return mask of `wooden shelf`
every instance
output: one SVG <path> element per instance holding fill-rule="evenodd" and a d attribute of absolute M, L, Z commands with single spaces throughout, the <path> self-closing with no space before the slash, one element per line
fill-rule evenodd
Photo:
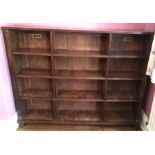
<path fill-rule="evenodd" d="M 105 72 L 103 71 L 86 71 L 82 70 L 84 71 L 78 70 L 58 70 L 55 76 L 53 77 L 60 79 L 87 79 L 94 80 L 92 79 L 97 80 L 104 80 L 106 79 L 105 74 Z"/>
<path fill-rule="evenodd" d="M 103 119 L 107 122 L 118 122 L 122 123 L 129 122 L 134 122 L 135 119 L 133 114 L 130 112 L 125 112 L 127 111 L 121 112 L 123 111 L 119 112 L 115 112 L 109 111 L 110 112 L 105 112 L 104 114 L 104 118 Z"/>
<path fill-rule="evenodd" d="M 50 49 L 31 48 L 20 48 L 22 49 L 17 49 L 13 51 L 13 54 L 18 55 L 31 55 L 35 56 L 36 55 L 41 56 L 45 56 L 68 57 L 83 57 L 100 58 L 145 58 L 148 56 L 142 55 L 137 54 L 138 51 L 110 51 L 108 55 L 106 51 L 100 51 L 82 50 L 76 50 L 58 49 L 53 51 L 55 52 L 51 53 Z"/>
<path fill-rule="evenodd" d="M 50 70 L 44 69 L 24 69 L 20 70 L 17 74 L 17 77 L 31 77 L 46 78 L 51 78 L 52 76 Z"/>
<path fill-rule="evenodd" d="M 72 50 L 62 49 L 58 49 L 54 51 L 53 56 L 57 56 L 58 58 L 58 56 L 65 57 L 85 57 L 100 58 L 106 58 L 109 56 L 103 51 L 97 51 L 83 50 Z"/>
<path fill-rule="evenodd" d="M 103 97 L 103 93 L 99 91 L 86 91 L 64 90 L 58 91 L 58 94 L 56 98 L 53 98 L 52 95 L 52 90 L 44 90 L 28 89 L 23 92 L 23 94 L 19 97 L 24 98 L 45 98 L 53 100 L 66 100 L 75 101 L 90 101 L 94 102 L 94 101 L 98 102 L 102 102 L 105 101 Z M 137 102 L 139 101 L 137 93 L 133 92 L 110 92 L 112 93 L 108 93 L 107 96 L 106 101 L 109 102 Z"/>
<path fill-rule="evenodd" d="M 109 52 L 108 57 L 111 58 L 146 58 L 146 56 L 141 54 L 143 51 L 138 51 L 130 50 L 132 51 L 125 50 L 127 51 L 109 51 L 108 54 Z"/>
<path fill-rule="evenodd" d="M 58 49 L 54 51 L 55 52 L 51 54 L 54 56 L 67 57 L 85 57 L 100 58 L 147 58 L 145 57 L 147 56 L 138 54 L 136 53 L 140 51 L 110 51 L 108 55 L 107 53 L 109 52 L 103 51 L 98 51 L 82 50 L 72 50 L 62 49 Z"/>
<path fill-rule="evenodd" d="M 114 90 L 116 91 L 107 92 L 107 94 L 106 101 L 109 102 L 138 102 L 139 100 L 137 92 L 129 91 L 120 91 Z"/>
<path fill-rule="evenodd" d="M 125 71 L 109 71 L 108 76 L 108 80 L 143 80 L 143 75 L 137 72 Z"/>
<path fill-rule="evenodd" d="M 98 91 L 81 91 L 69 90 L 71 91 L 67 90 L 60 90 L 62 91 L 58 91 L 58 97 L 56 98 L 63 100 L 83 101 L 95 101 L 102 102 L 104 101 L 103 97 L 103 93 Z"/>
<path fill-rule="evenodd" d="M 100 121 L 100 117 L 98 112 L 92 111 L 61 111 L 60 110 L 59 115 L 60 120 L 67 121 L 87 121 L 85 122 L 89 121 L 93 122 L 94 121 Z"/>
<path fill-rule="evenodd" d="M 27 114 L 24 116 L 24 119 L 27 120 L 53 120 L 53 118 L 52 111 L 48 110 L 28 110 Z"/>
<path fill-rule="evenodd" d="M 37 98 L 52 99 L 53 95 L 52 97 L 52 90 L 46 90 L 32 89 L 28 89 L 24 91 L 23 94 L 19 97 L 24 98 L 36 98 L 37 100 Z"/>
<path fill-rule="evenodd" d="M 25 99 L 33 98 L 36 99 L 43 98 L 41 99 L 54 100 L 60 100 L 77 101 L 90 101 L 94 102 L 95 101 L 102 102 L 104 101 L 102 92 L 96 91 L 78 91 L 72 90 L 70 91 L 66 90 L 58 91 L 58 94 L 56 98 L 53 98 L 52 94 L 52 90 L 46 90 L 32 89 L 28 89 L 24 91 L 22 95 L 20 95 L 20 98 Z"/>
<path fill-rule="evenodd" d="M 65 70 L 58 70 L 56 74 L 53 77 L 52 74 L 50 71 L 51 70 L 43 69 L 23 69 L 21 70 L 17 73 L 17 77 L 29 77 L 46 78 L 52 78 L 52 77 L 56 79 L 87 79 L 94 80 L 92 79 L 97 80 L 104 80 L 106 79 L 104 71 L 103 73 L 100 71 L 88 71 L 72 70 L 73 71 Z"/>
<path fill-rule="evenodd" d="M 20 48 L 22 49 L 17 49 L 13 51 L 13 54 L 18 55 L 31 55 L 36 56 L 34 55 L 38 56 L 36 55 L 41 56 L 51 56 L 51 52 L 50 49 L 46 49 L 32 48 Z"/>

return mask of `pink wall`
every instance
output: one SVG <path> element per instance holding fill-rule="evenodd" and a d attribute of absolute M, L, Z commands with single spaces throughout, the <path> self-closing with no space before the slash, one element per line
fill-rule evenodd
<path fill-rule="evenodd" d="M 12 89 L 10 79 L 9 72 L 8 68 L 6 55 L 5 50 L 3 39 L 2 31 L 0 29 L 0 119 L 6 119 L 10 117 L 14 112 L 15 114 L 14 101 L 12 93 Z"/>
<path fill-rule="evenodd" d="M 13 26 L 26 28 L 27 27 L 34 28 L 32 27 L 46 28 L 65 29 L 77 29 L 99 31 L 111 30 L 126 31 L 148 31 L 152 32 L 155 31 L 155 24 L 152 23 L 148 24 L 144 23 L 138 24 L 134 23 L 134 24 L 123 23 L 119 24 L 120 23 L 111 24 L 113 23 L 109 24 L 98 23 L 94 24 L 90 23 L 86 24 L 76 23 L 77 24 L 71 23 L 61 23 L 57 24 L 0 24 L 0 27 L 5 25 L 6 26 Z M 14 112 L 15 114 L 14 102 L 12 92 L 11 84 L 10 79 L 7 62 L 2 34 L 2 32 L 0 29 L 0 119 L 5 119 L 11 117 Z"/>

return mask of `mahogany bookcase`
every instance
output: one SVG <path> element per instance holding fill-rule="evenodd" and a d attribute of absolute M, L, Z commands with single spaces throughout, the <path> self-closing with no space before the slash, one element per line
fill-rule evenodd
<path fill-rule="evenodd" d="M 138 125 L 140 118 L 139 116 L 141 104 L 143 100 L 144 93 L 146 82 L 146 69 L 153 39 L 153 34 L 145 32 L 128 32 L 106 31 L 102 32 L 69 30 L 43 29 L 27 29 L 3 27 L 3 32 L 5 40 L 6 49 L 12 82 L 14 95 L 18 117 L 18 122 L 21 127 L 27 123 L 43 123 L 66 124 L 95 125 Z"/>

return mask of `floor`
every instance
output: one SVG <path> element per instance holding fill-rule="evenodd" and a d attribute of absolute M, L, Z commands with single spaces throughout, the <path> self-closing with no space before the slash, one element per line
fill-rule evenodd
<path fill-rule="evenodd" d="M 99 126 L 87 126 L 73 125 L 75 126 L 71 125 L 57 125 L 41 124 L 26 124 L 24 127 L 16 129 L 18 130 L 16 131 L 137 131 L 136 129 L 130 126 L 107 126 L 103 127 Z"/>

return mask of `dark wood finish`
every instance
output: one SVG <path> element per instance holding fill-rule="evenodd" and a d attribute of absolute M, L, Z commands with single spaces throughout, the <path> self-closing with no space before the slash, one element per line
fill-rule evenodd
<path fill-rule="evenodd" d="M 103 100 L 103 96 L 102 92 L 94 91 L 81 91 L 77 90 L 79 91 L 71 90 L 62 90 L 64 91 L 59 91 L 58 93 L 58 97 L 59 99 L 70 100 L 81 100 L 96 101 L 103 101 L 104 99 Z"/>
<path fill-rule="evenodd" d="M 119 101 L 131 101 L 129 102 L 139 101 L 138 94 L 136 92 L 132 91 L 114 91 L 116 92 L 112 91 L 109 91 L 107 94 L 107 101 L 116 101 L 114 102 Z"/>
<path fill-rule="evenodd" d="M 101 58 L 143 58 L 143 59 L 147 57 L 144 55 L 137 54 L 137 51 L 109 51 L 109 55 L 105 54 L 104 53 L 106 52 L 98 51 L 82 50 L 65 50 L 59 49 L 61 50 L 55 50 L 53 54 L 53 56 L 58 57 L 86 57 Z"/>
<path fill-rule="evenodd" d="M 46 90 L 32 89 L 28 89 L 26 90 L 22 93 L 21 97 L 26 98 L 24 97 L 31 98 L 48 98 L 46 99 L 52 98 L 52 92 L 51 91 L 53 90 Z"/>
<path fill-rule="evenodd" d="M 139 98 L 138 89 L 140 85 L 140 81 L 115 81 L 111 80 L 113 81 L 108 81 L 108 85 L 109 87 L 107 89 L 107 100 L 114 101 L 129 101 L 134 102 L 132 101 L 137 101 L 141 98 Z"/>
<path fill-rule="evenodd" d="M 133 71 L 109 71 L 108 78 L 108 80 L 143 80 L 143 77 L 144 75 L 140 73 Z"/>
<path fill-rule="evenodd" d="M 26 102 L 27 106 L 27 109 L 36 110 L 49 110 L 49 109 L 53 110 L 53 106 L 52 103 L 54 103 L 50 101 L 52 100 L 39 99 L 41 98 L 37 99 L 30 99 L 32 100 L 28 99 L 23 99 L 25 100 L 21 99 Z M 52 114 L 52 111 L 51 112 Z"/>
<path fill-rule="evenodd" d="M 109 56 L 103 53 L 105 52 L 100 51 L 96 51 L 84 50 L 71 50 L 65 49 L 67 50 L 63 49 L 58 49 L 54 51 L 53 56 L 58 57 L 87 57 L 85 58 L 89 57 L 102 58 L 106 58 Z"/>
<path fill-rule="evenodd" d="M 23 69 L 21 70 L 17 73 L 18 78 L 19 77 L 33 77 L 48 78 L 52 78 L 52 74 L 51 74 L 50 70 L 44 69 Z"/>
<path fill-rule="evenodd" d="M 96 121 L 100 121 L 99 113 L 92 111 L 62 111 L 58 114 L 60 115 L 60 120 L 69 121 L 91 121 L 95 122 Z"/>
<path fill-rule="evenodd" d="M 144 58 L 147 56 L 140 53 L 143 53 L 143 51 L 138 51 L 134 50 L 128 51 L 130 50 L 121 50 L 123 51 L 119 50 L 121 51 L 109 51 L 109 53 L 110 57 L 115 56 L 113 57 L 119 58 L 119 57 L 134 58 Z"/>
<path fill-rule="evenodd" d="M 60 79 L 87 79 L 94 80 L 92 79 L 99 80 L 105 80 L 106 78 L 105 73 L 100 71 L 92 71 L 76 70 L 58 70 L 56 73 L 55 78 Z"/>
<path fill-rule="evenodd" d="M 135 118 L 134 118 L 132 113 L 130 112 L 119 112 L 121 113 L 117 112 L 107 112 L 109 113 L 105 113 L 104 118 L 105 121 L 110 122 L 117 122 L 121 123 L 126 122 L 124 123 L 129 122 L 134 122 Z"/>
<path fill-rule="evenodd" d="M 27 55 L 25 56 L 30 55 L 32 55 L 37 56 L 35 55 L 40 56 L 51 56 L 50 49 L 46 49 L 34 48 L 22 48 L 20 49 L 15 49 L 13 52 L 14 55 Z"/>
<path fill-rule="evenodd" d="M 53 54 L 53 53 L 55 49 L 55 32 L 50 32 L 50 40 L 51 54 L 52 54 Z M 52 55 L 51 56 L 51 66 L 52 76 L 54 76 L 56 72 L 56 66 L 55 61 L 53 55 Z M 53 104 L 53 108 L 54 106 L 53 111 L 54 119 L 57 120 L 58 120 L 58 106 L 55 101 L 54 99 Z M 52 90 L 54 98 L 56 98 L 57 94 L 57 91 L 55 79 L 52 79 L 52 83 L 51 83 L 53 90 Z"/>
<path fill-rule="evenodd" d="M 30 124 L 28 123 L 37 124 L 39 123 L 40 124 L 44 123 L 45 124 L 49 123 L 47 124 L 58 124 L 56 125 L 60 124 L 63 125 L 61 124 L 72 125 L 92 125 L 90 126 L 94 125 L 92 126 L 97 125 L 101 125 L 103 126 L 110 125 L 112 126 L 119 125 L 123 126 L 132 125 L 132 127 L 135 122 L 135 120 L 133 121 L 115 122 L 117 121 L 113 122 L 99 121 L 77 121 L 71 120 L 73 121 L 66 120 L 68 121 L 63 120 L 63 121 L 59 119 L 60 120 L 50 120 L 52 121 L 48 120 L 21 120 L 23 121 L 18 120 L 19 125 L 20 124 L 22 123 L 27 124 L 27 123 Z"/>
<path fill-rule="evenodd" d="M 43 123 L 45 124 L 27 124 L 23 127 L 22 128 L 18 128 L 17 131 L 141 131 L 141 129 L 140 128 L 136 129 L 135 127 L 131 126 L 127 125 L 129 126 L 107 126 L 109 125 L 105 126 L 90 126 L 84 125 L 86 126 L 82 125 L 65 125 L 51 124 L 47 124 Z"/>
<path fill-rule="evenodd" d="M 153 35 L 148 33 L 130 33 L 94 32 L 74 31 L 52 30 L 29 29 L 15 28 L 16 29 L 3 28 L 11 76 L 16 104 L 16 109 L 18 112 L 18 123 L 22 126 L 26 123 L 42 123 L 65 124 L 101 125 L 125 125 L 130 124 L 135 125 L 139 120 L 139 109 L 143 100 L 143 96 L 146 83 L 146 78 L 145 73 L 151 46 L 152 38 Z"/>
<path fill-rule="evenodd" d="M 27 120 L 52 120 L 53 118 L 53 116 L 50 110 L 29 110 L 25 116 L 24 119 Z"/>
<path fill-rule="evenodd" d="M 98 111 L 97 107 L 98 103 L 99 102 L 92 101 L 94 102 L 90 101 L 81 101 L 77 100 L 79 101 L 72 100 L 74 101 L 62 100 L 58 100 L 55 102 L 59 105 L 58 110 L 61 111 L 61 110 L 64 111 L 68 111 L 66 110 L 71 111 Z M 99 103 L 102 104 L 102 103 L 103 102 Z"/>

